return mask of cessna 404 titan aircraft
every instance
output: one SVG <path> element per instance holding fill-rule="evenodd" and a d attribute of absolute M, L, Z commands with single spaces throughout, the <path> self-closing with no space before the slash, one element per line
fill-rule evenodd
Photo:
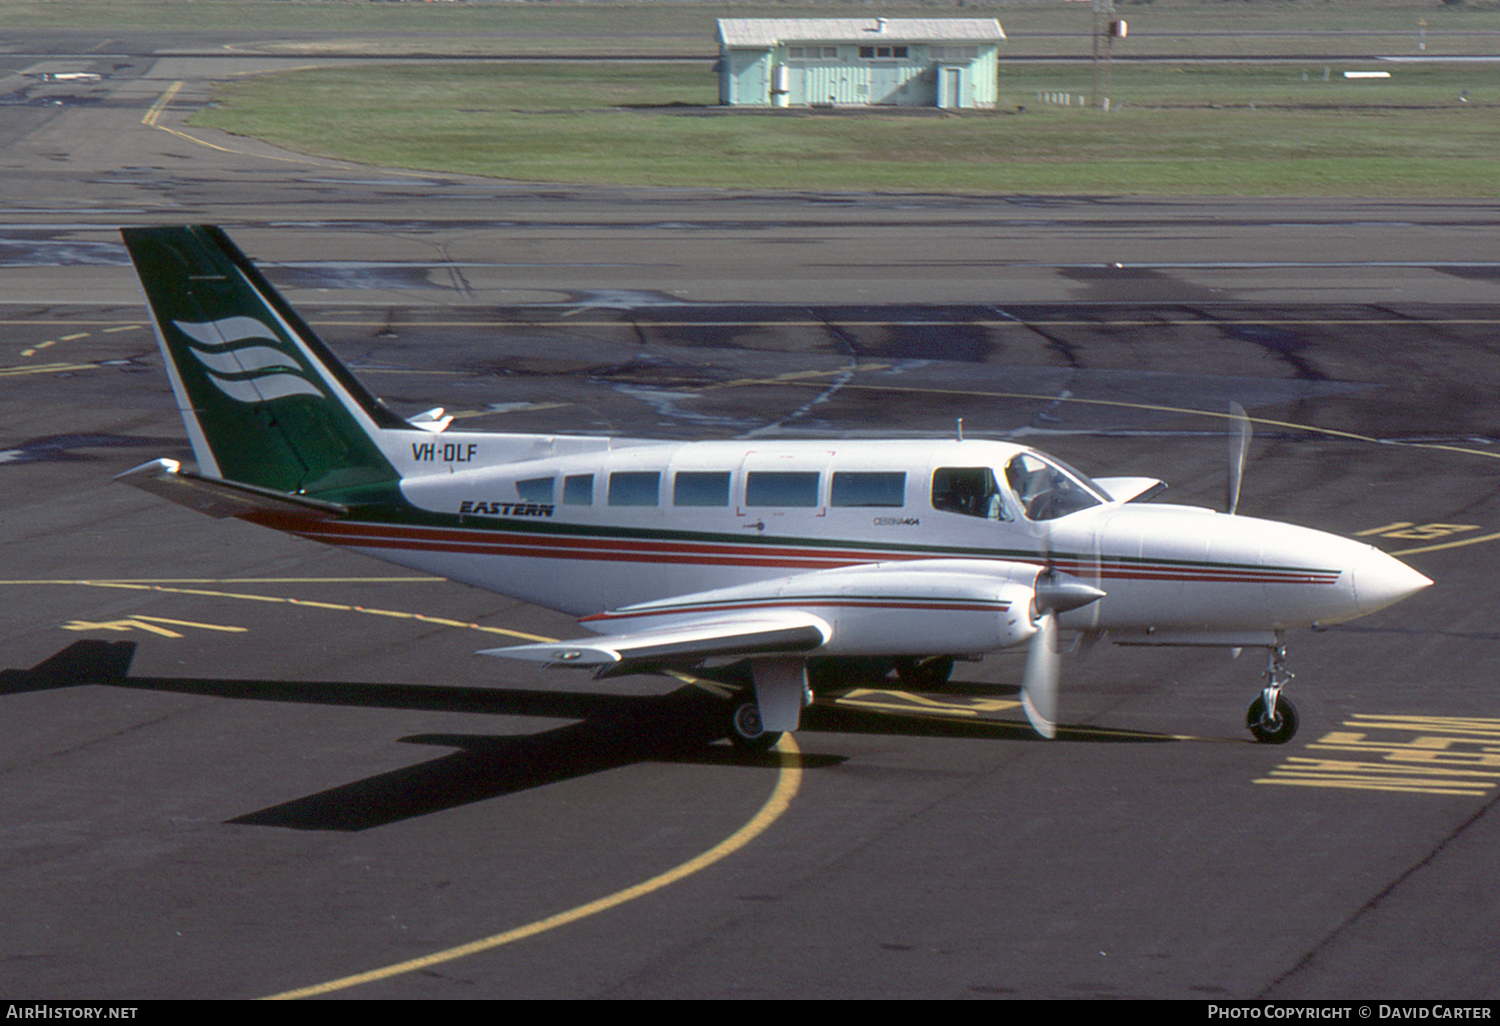
<path fill-rule="evenodd" d="M 594 670 L 602 676 L 748 663 L 751 688 L 726 708 L 730 740 L 756 750 L 795 728 L 811 696 L 808 667 L 885 666 L 913 685 L 944 681 L 956 658 L 1027 644 L 1020 698 L 1032 726 L 1047 738 L 1057 731 L 1057 631 L 1128 644 L 1258 646 L 1270 651 L 1263 689 L 1247 711 L 1247 727 L 1262 742 L 1285 742 L 1296 730 L 1296 713 L 1285 697 L 1284 631 L 1346 621 L 1384 608 L 1431 584 L 1427 578 L 1367 544 L 1300 527 L 1204 509 L 1139 501 L 1163 487 L 1152 478 L 1091 478 L 1030 447 L 987 440 L 745 441 L 690 442 L 457 431 L 440 409 L 402 420 L 351 375 L 219 228 L 191 226 L 124 229 L 198 465 L 196 473 L 162 458 L 120 476 L 133 485 L 213 516 L 238 518 L 579 616 L 592 635 L 490 650 L 484 654 Z"/>

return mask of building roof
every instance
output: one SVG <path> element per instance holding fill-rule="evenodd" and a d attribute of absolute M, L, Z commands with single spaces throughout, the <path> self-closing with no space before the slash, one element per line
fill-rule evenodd
<path fill-rule="evenodd" d="M 870 41 L 925 42 L 967 41 L 994 42 L 1007 39 L 997 18 L 741 18 L 717 20 L 720 41 L 727 47 L 768 47 L 790 42 L 813 41 L 866 43 Z"/>

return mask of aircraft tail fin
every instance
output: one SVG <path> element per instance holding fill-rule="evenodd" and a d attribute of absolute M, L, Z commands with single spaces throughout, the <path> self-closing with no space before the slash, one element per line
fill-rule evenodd
<path fill-rule="evenodd" d="M 201 473 L 273 492 L 314 495 L 336 502 L 357 501 L 363 491 L 382 490 L 399 477 L 375 438 L 384 429 L 414 430 L 360 385 L 218 226 L 126 227 L 121 231 L 152 312 L 158 339 Z"/>

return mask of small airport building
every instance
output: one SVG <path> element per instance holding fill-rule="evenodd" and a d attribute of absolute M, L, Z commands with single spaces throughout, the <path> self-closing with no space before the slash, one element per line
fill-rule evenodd
<path fill-rule="evenodd" d="M 800 18 L 722 19 L 718 20 L 720 99 L 721 104 L 776 107 L 862 105 L 924 106 L 951 109 L 993 108 L 997 101 L 998 47 L 1006 38 L 997 18 L 874 18 Z"/>

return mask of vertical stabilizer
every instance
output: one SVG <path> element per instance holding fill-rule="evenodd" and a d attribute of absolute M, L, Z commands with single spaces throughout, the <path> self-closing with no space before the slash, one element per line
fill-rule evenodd
<path fill-rule="evenodd" d="M 343 500 L 396 480 L 397 474 L 371 436 L 379 430 L 409 428 L 361 386 L 219 228 L 210 225 L 121 229 L 147 299 L 175 392 L 202 474 L 267 489 Z"/>

